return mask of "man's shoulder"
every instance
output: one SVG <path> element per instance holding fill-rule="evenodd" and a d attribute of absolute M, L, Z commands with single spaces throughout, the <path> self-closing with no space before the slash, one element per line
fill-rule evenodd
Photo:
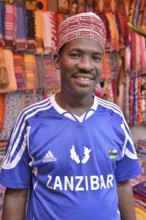
<path fill-rule="evenodd" d="M 103 106 L 101 107 L 108 109 L 113 110 L 113 111 L 118 113 L 118 111 L 121 115 L 122 111 L 121 108 L 119 108 L 121 107 L 116 104 L 110 101 L 102 99 L 103 98 L 96 97 L 98 101 L 99 106 Z"/>
<path fill-rule="evenodd" d="M 102 99 L 98 97 L 97 96 L 98 104 L 98 109 L 99 109 L 105 113 L 109 114 L 113 117 L 120 120 L 120 121 L 124 119 L 124 115 L 120 107 L 116 104 L 112 102 Z"/>
<path fill-rule="evenodd" d="M 26 118 L 30 118 L 37 115 L 38 113 L 43 112 L 49 110 L 52 106 L 52 105 L 51 101 L 50 96 L 38 102 L 32 104 L 22 110 L 22 112 L 21 112 L 19 117 L 22 117 L 28 119 Z"/>

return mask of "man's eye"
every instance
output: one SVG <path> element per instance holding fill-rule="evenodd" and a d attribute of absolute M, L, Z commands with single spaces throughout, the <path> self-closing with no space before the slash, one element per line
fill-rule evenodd
<path fill-rule="evenodd" d="M 92 57 L 94 61 L 95 60 L 101 61 L 102 59 L 102 57 L 98 55 L 96 55 Z"/>
<path fill-rule="evenodd" d="M 71 53 L 70 56 L 74 58 L 77 58 L 81 56 L 79 53 Z"/>

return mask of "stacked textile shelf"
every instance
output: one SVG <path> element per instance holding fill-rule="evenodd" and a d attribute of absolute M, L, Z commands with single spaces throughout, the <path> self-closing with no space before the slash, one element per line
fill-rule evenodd
<path fill-rule="evenodd" d="M 7 142 L 0 142 L 0 168 L 2 163 L 2 162 L 5 150 Z M 2 210 L 3 200 L 5 189 L 4 187 L 0 186 L 0 220 L 1 220 L 1 216 Z"/>
<path fill-rule="evenodd" d="M 131 184 L 133 189 L 134 201 L 136 214 L 137 220 L 145 220 L 146 218 L 146 198 L 143 192 L 142 191 L 142 195 L 140 195 L 142 190 L 146 189 L 146 176 L 144 175 L 140 175 L 136 178 L 131 180 Z"/>
<path fill-rule="evenodd" d="M 3 201 L 5 189 L 4 187 L 0 186 L 0 220 L 1 220 L 2 211 Z"/>
<path fill-rule="evenodd" d="M 4 155 L 7 142 L 0 142 L 0 166 L 1 168 L 3 157 Z"/>
<path fill-rule="evenodd" d="M 137 216 L 137 219 L 144 220 L 146 219 L 146 140 L 144 139 L 145 140 L 139 139 L 135 144 L 135 149 L 136 149 L 139 161 L 142 170 L 142 174 L 138 176 L 138 177 L 131 180 L 131 184 L 132 184 L 134 198 L 135 208 Z"/>

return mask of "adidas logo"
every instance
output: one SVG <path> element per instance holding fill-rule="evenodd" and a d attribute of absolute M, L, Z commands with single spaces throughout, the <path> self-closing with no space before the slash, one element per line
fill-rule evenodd
<path fill-rule="evenodd" d="M 56 156 L 55 158 L 51 151 L 48 151 L 46 155 L 45 155 L 43 159 L 43 163 L 52 162 L 57 161 L 57 160 Z"/>

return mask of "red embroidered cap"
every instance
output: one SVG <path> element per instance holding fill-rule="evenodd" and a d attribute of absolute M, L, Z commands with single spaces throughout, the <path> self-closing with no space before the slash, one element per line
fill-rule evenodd
<path fill-rule="evenodd" d="M 95 14 L 91 12 L 90 12 L 81 13 L 73 16 L 66 19 L 59 25 L 58 32 L 58 41 L 57 52 L 59 52 L 60 48 L 66 43 L 72 40 L 79 38 L 83 38 L 83 37 L 95 40 L 99 42 L 103 48 L 104 52 L 105 51 L 106 31 L 105 26 L 103 22 L 100 17 Z"/>

